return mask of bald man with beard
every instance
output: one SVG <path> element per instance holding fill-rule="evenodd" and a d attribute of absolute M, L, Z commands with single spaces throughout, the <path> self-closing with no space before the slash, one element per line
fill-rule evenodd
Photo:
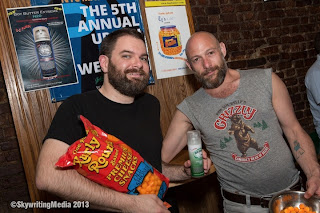
<path fill-rule="evenodd" d="M 290 97 L 285 85 L 278 76 L 269 69 L 236 70 L 228 68 L 225 58 L 227 52 L 225 44 L 218 41 L 215 36 L 207 32 L 197 32 L 192 35 L 186 45 L 187 65 L 193 71 L 196 78 L 202 86 L 199 90 L 179 104 L 169 128 L 162 147 L 162 158 L 164 162 L 169 162 L 181 149 L 187 145 L 187 131 L 194 129 L 200 130 L 203 141 L 215 166 L 224 200 L 224 212 L 259 213 L 268 213 L 268 203 L 272 196 L 284 190 L 301 190 L 299 172 L 295 165 L 295 159 L 299 164 L 307 177 L 307 190 L 304 197 L 309 198 L 313 195 L 320 195 L 320 167 L 318 163 L 313 143 L 308 135 L 302 128 L 295 115 Z M 237 140 L 242 137 L 235 135 L 245 126 L 250 129 L 250 137 L 254 138 L 256 145 L 242 151 L 237 145 Z M 230 130 L 232 123 L 231 117 L 237 115 L 243 124 L 235 126 Z M 285 134 L 288 144 L 283 137 L 283 133 Z"/>

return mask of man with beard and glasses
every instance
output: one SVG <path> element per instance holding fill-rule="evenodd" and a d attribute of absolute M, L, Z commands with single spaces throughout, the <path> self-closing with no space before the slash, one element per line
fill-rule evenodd
<path fill-rule="evenodd" d="M 63 102 L 56 113 L 44 141 L 39 158 L 36 173 L 36 184 L 38 188 L 55 194 L 67 200 L 84 201 L 89 201 L 91 208 L 107 211 L 124 212 L 170 212 L 156 195 L 131 195 L 120 193 L 102 186 L 87 179 L 74 170 L 63 170 L 55 168 L 55 164 L 61 156 L 65 153 L 70 145 L 86 135 L 84 127 L 78 116 L 82 115 L 106 132 L 117 137 L 139 153 L 147 161 L 158 170 L 162 172 L 161 159 L 162 135 L 160 124 L 160 105 L 158 99 L 151 95 L 143 92 L 148 85 L 149 73 L 148 58 L 143 35 L 136 30 L 123 28 L 108 35 L 101 44 L 99 60 L 104 77 L 104 82 L 100 89 L 72 96 Z M 184 171 L 183 166 L 179 167 L 171 167 L 166 174 L 171 180 L 191 178 Z"/>
<path fill-rule="evenodd" d="M 313 195 L 320 195 L 320 170 L 313 143 L 308 135 L 302 128 L 295 115 L 289 95 L 285 85 L 278 76 L 269 69 L 236 70 L 228 68 L 225 60 L 226 52 L 225 44 L 217 40 L 214 35 L 207 32 L 197 32 L 191 36 L 186 45 L 187 66 L 194 71 L 195 76 L 202 85 L 200 89 L 177 106 L 177 110 L 170 125 L 162 146 L 162 161 L 169 162 L 187 143 L 187 131 L 193 129 L 199 130 L 205 145 L 215 166 L 222 193 L 225 213 L 234 212 L 244 213 L 248 212 L 252 213 L 269 212 L 268 205 L 270 198 L 275 194 L 284 190 L 301 190 L 299 171 L 295 165 L 295 160 L 300 165 L 307 178 L 305 198 L 309 198 Z M 282 137 L 284 132 L 286 140 Z"/>

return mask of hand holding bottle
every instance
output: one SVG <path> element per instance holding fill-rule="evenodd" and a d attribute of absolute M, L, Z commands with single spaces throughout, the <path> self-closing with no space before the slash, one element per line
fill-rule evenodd
<path fill-rule="evenodd" d="M 201 133 L 197 130 L 187 131 L 188 139 L 188 146 L 190 162 L 186 161 L 184 165 L 185 167 L 186 168 L 191 167 L 191 176 L 194 177 L 201 177 L 206 173 L 209 171 L 211 164 L 211 160 L 207 157 L 207 153 L 202 149 L 202 144 L 200 134 Z"/>
<path fill-rule="evenodd" d="M 211 167 L 212 163 L 212 162 L 205 150 L 202 149 L 203 164 L 204 174 L 205 175 L 207 175 Z M 191 175 L 191 162 L 192 161 L 188 160 L 184 162 L 184 168 L 186 172 L 190 177 Z"/>

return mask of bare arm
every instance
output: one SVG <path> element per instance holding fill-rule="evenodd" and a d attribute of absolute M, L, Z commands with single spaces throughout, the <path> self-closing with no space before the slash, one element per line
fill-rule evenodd
<path fill-rule="evenodd" d="M 163 142 L 162 150 L 161 153 L 162 161 L 166 163 L 169 163 L 187 144 L 187 131 L 191 130 L 193 127 L 190 121 L 181 111 L 177 110 L 175 113 Z"/>
<path fill-rule="evenodd" d="M 272 82 L 273 92 L 272 103 L 283 130 L 288 140 L 290 147 L 295 158 L 303 170 L 307 177 L 307 190 L 306 197 L 309 197 L 314 194 L 320 195 L 320 167 L 317 159 L 315 150 L 314 145 L 311 139 L 307 133 L 303 129 L 299 123 L 295 115 L 291 100 L 285 85 L 282 81 L 276 74 L 272 73 Z"/>
<path fill-rule="evenodd" d="M 191 164 L 190 160 L 186 161 L 183 166 L 170 165 L 168 164 L 187 144 L 187 131 L 194 129 L 190 121 L 181 111 L 177 110 L 171 122 L 167 133 L 163 142 L 162 151 L 161 150 L 162 162 L 163 160 L 162 166 L 163 174 L 167 176 L 171 181 L 177 181 L 189 179 L 191 178 L 191 174 L 190 169 Z M 208 172 L 212 163 L 210 159 L 203 150 L 204 168 L 205 174 Z"/>
<path fill-rule="evenodd" d="M 36 175 L 36 184 L 38 189 L 48 191 L 68 200 L 90 201 L 90 207 L 102 210 L 132 212 L 151 212 L 169 212 L 160 199 L 155 195 L 129 195 L 112 190 L 95 183 L 79 174 L 76 170 L 72 169 L 61 170 L 56 168 L 55 164 L 58 160 L 60 156 L 66 152 L 69 146 L 65 143 L 61 141 L 53 139 L 47 139 L 42 147 L 38 161 Z"/>

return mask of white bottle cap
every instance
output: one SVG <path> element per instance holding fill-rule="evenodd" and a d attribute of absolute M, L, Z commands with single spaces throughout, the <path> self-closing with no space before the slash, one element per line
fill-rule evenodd
<path fill-rule="evenodd" d="M 47 27 L 43 26 L 38 26 L 33 28 L 33 33 L 35 42 L 40 41 L 50 41 L 50 37 L 49 32 Z"/>
<path fill-rule="evenodd" d="M 200 132 L 197 130 L 191 130 L 193 131 L 188 131 L 187 133 L 188 139 L 188 143 L 190 142 L 192 143 L 196 143 L 200 142 Z"/>

